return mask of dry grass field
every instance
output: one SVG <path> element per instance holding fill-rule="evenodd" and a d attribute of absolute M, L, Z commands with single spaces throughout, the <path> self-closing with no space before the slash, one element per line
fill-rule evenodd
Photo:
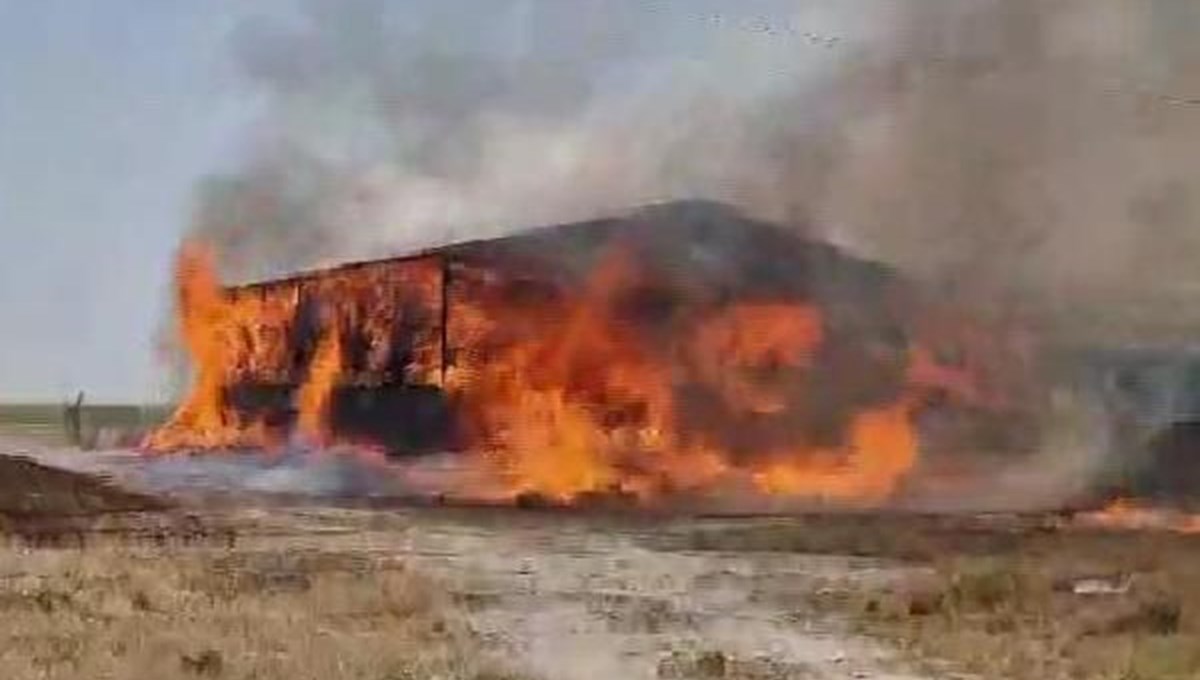
<path fill-rule="evenodd" d="M 515 678 L 484 653 L 449 596 L 434 581 L 383 555 L 327 551 L 284 544 L 244 549 L 240 545 L 262 523 L 252 517 L 236 522 L 177 509 L 167 500 L 118 488 L 103 480 L 41 465 L 23 458 L 0 458 L 0 606 L 0 677 L 16 680 L 39 678 L 433 678 L 492 679 Z"/>
<path fill-rule="evenodd" d="M 1159 532 L 1085 530 L 1060 523 L 1061 517 L 1008 517 L 987 522 L 977 519 L 868 516 L 837 516 L 753 524 L 739 527 L 687 532 L 681 540 L 702 550 L 752 550 L 847 553 L 894 559 L 920 568 L 903 578 L 875 587 L 836 577 L 810 591 L 809 607 L 853 617 L 859 630 L 906 649 L 927 671 L 985 678 L 1038 679 L 1184 680 L 1200 677 L 1200 554 L 1200 537 Z"/>
<path fill-rule="evenodd" d="M 630 680 L 717 678 L 736 680 L 832 679 L 923 680 L 934 678 L 1181 680 L 1200 673 L 1200 535 L 1087 529 L 1066 515 L 936 516 L 882 513 L 710 518 L 624 509 L 606 512 L 508 508 L 396 507 L 234 495 L 204 505 L 124 490 L 97 478 L 0 455 L 0 678 L 284 678 Z"/>
<path fill-rule="evenodd" d="M 486 655 L 447 594 L 428 579 L 398 563 L 371 562 L 340 554 L 214 552 L 203 548 L 152 548 L 113 544 L 80 549 L 4 550 L 0 554 L 0 676 L 14 680 L 41 678 L 216 678 L 307 679 L 350 678 L 400 680 L 427 678 L 495 680 L 518 678 Z"/>
<path fill-rule="evenodd" d="M 166 499 L 121 489 L 104 480 L 37 464 L 25 458 L 0 458 L 0 677 L 15 680 L 39 678 L 370 678 L 375 679 L 440 678 L 486 679 L 517 678 L 484 653 L 446 591 L 401 561 L 289 547 L 242 550 L 238 543 L 257 523 L 254 519 L 234 524 L 177 509 Z"/>
<path fill-rule="evenodd" d="M 803 622 L 795 609 L 820 575 L 870 578 L 877 566 L 797 555 L 697 555 L 654 548 L 652 525 L 642 520 L 532 512 L 440 509 L 387 511 L 292 507 L 153 511 L 70 518 L 30 517 L 8 524 L 8 547 L 0 551 L 0 678 L 334 678 L 479 680 L 509 678 L 722 678 L 748 680 L 854 677 L 913 680 L 892 653 L 856 635 L 825 613 Z"/>
<path fill-rule="evenodd" d="M 916 680 L 892 651 L 850 631 L 839 615 L 804 616 L 803 599 L 822 578 L 879 578 L 881 563 L 793 554 L 694 552 L 657 544 L 667 527 L 691 522 L 681 518 L 484 508 L 342 508 L 314 504 L 183 507 L 132 495 L 91 480 L 75 480 L 74 490 L 41 503 L 13 502 L 22 512 L 5 516 L 0 564 L 0 678 L 335 678 L 481 680 L 489 678 L 592 679 L 722 678 L 752 680 L 852 677 Z M 26 478 L 38 499 L 63 472 L 0 458 Z M 57 513 L 55 502 L 72 511 Z"/>

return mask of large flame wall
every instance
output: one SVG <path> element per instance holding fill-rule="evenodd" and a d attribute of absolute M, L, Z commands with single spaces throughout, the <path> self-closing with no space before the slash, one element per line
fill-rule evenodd
<path fill-rule="evenodd" d="M 574 263 L 478 248 L 346 267 L 281 281 L 226 289 L 218 285 L 211 254 L 195 243 L 182 248 L 178 268 L 179 329 L 195 365 L 193 388 L 171 420 L 146 440 L 149 451 L 252 448 L 277 449 L 297 439 L 320 445 L 364 437 L 340 431 L 331 415 L 340 391 L 418 390 L 435 391 L 453 412 L 452 432 L 438 444 L 459 449 L 509 494 L 534 493 L 565 502 L 584 494 L 616 492 L 647 498 L 735 484 L 764 493 L 864 504 L 882 503 L 896 491 L 919 460 L 921 444 L 915 419 L 932 393 L 979 402 L 977 380 L 964 369 L 941 365 L 922 347 L 887 324 L 803 289 L 723 286 L 616 238 Z M 272 407 L 250 408 L 242 396 L 257 390 L 279 395 Z M 401 424 L 415 415 L 400 408 L 374 416 L 387 423 Z"/>

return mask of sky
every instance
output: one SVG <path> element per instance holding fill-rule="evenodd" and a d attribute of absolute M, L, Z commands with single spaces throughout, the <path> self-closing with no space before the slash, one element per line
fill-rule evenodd
<path fill-rule="evenodd" d="M 154 332 L 168 303 L 171 255 L 187 222 L 195 179 L 218 166 L 236 144 L 255 103 L 230 62 L 227 36 L 249 2 L 5 0 L 0 1 L 0 400 L 56 400 L 81 388 L 94 400 L 138 401 L 154 395 L 160 374 L 152 349 Z"/>

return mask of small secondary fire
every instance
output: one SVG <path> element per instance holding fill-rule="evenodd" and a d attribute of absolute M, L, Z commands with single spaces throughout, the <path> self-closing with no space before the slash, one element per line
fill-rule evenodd
<path fill-rule="evenodd" d="M 1166 507 L 1157 507 L 1126 498 L 1119 498 L 1100 510 L 1080 514 L 1075 518 L 1078 525 L 1123 530 L 1161 530 L 1189 534 L 1200 534 L 1200 515 Z"/>
<path fill-rule="evenodd" d="M 959 347 L 953 362 L 942 362 L 903 308 L 903 289 L 885 269 L 717 206 L 684 203 L 647 210 L 630 217 L 544 229 L 511 238 L 457 245 L 405 258 L 352 265 L 262 284 L 221 288 L 212 255 L 202 244 L 185 243 L 177 261 L 179 329 L 194 363 L 194 385 L 170 421 L 146 439 L 146 449 L 156 452 L 204 449 L 278 449 L 297 439 L 311 445 L 348 444 L 386 449 L 394 456 L 453 450 L 510 498 L 529 493 L 564 503 L 594 493 L 619 493 L 645 500 L 728 487 L 856 505 L 880 505 L 897 492 L 918 463 L 922 446 L 920 419 L 934 402 L 984 410 L 998 404 L 986 367 Z"/>

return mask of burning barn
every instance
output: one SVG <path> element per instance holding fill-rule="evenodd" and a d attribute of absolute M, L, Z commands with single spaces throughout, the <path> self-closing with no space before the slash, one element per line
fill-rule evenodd
<path fill-rule="evenodd" d="M 995 420 L 1013 425 L 1014 371 L 989 364 L 1000 354 L 983 351 L 996 336 L 963 323 L 945 324 L 889 269 L 718 204 L 686 202 L 652 206 L 619 217 L 536 229 L 505 238 L 456 244 L 399 258 L 353 264 L 266 282 L 223 288 L 203 247 L 185 246 L 179 265 L 179 325 L 194 363 L 194 385 L 174 417 L 146 440 L 150 450 L 273 448 L 300 441 L 310 444 L 353 443 L 400 457 L 455 450 L 495 474 L 512 493 L 532 492 L 560 499 L 606 490 L 650 496 L 727 483 L 747 484 L 760 492 L 872 503 L 892 496 L 934 443 L 921 428 L 930 409 L 967 415 L 975 436 Z"/>

